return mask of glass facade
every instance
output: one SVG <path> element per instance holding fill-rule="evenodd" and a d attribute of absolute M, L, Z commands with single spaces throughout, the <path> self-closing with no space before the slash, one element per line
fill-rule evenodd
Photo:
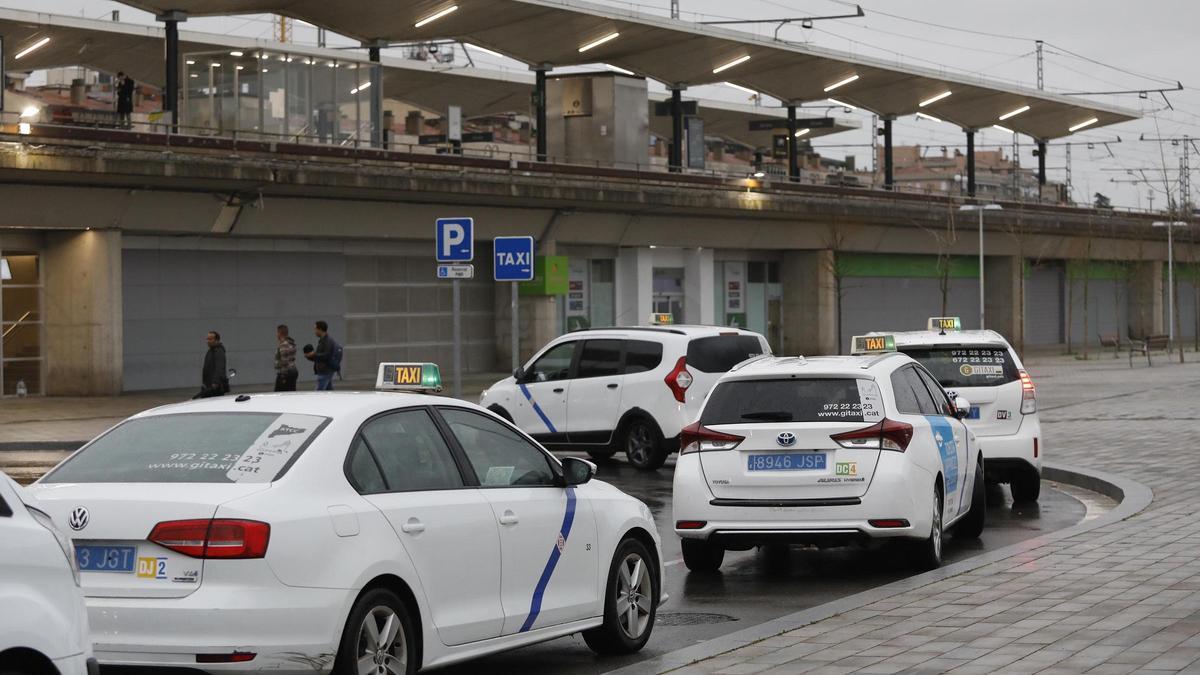
<path fill-rule="evenodd" d="M 775 350 L 779 349 L 782 341 L 782 285 L 780 279 L 779 263 L 774 261 L 726 261 L 714 263 L 715 320 L 718 324 L 744 328 L 763 334 Z"/>
<path fill-rule="evenodd" d="M 370 144 L 370 64 L 350 60 L 322 59 L 264 50 L 189 53 L 184 55 L 185 80 L 181 105 L 181 124 L 188 133 L 245 136 L 273 140 L 356 146 Z"/>
<path fill-rule="evenodd" d="M 569 263 L 568 280 L 569 290 L 564 302 L 560 303 L 561 308 L 560 327 L 562 331 L 569 331 L 597 327 L 606 327 L 614 325 L 615 317 L 615 260 L 609 259 L 570 258 Z"/>
<path fill-rule="evenodd" d="M 0 333 L 3 337 L 0 353 L 0 392 L 5 396 L 41 394 L 43 390 L 43 352 L 42 273 L 39 254 L 28 252 L 0 251 Z"/>

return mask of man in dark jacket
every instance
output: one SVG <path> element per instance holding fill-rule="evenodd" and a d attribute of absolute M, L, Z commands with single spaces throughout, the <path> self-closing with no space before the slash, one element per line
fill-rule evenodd
<path fill-rule="evenodd" d="M 334 362 L 334 350 L 338 348 L 336 343 L 328 334 L 328 324 L 324 321 L 316 321 L 315 325 L 314 334 L 319 339 L 315 349 L 310 350 L 306 347 L 304 356 L 314 364 L 314 373 L 317 377 L 317 391 L 333 391 L 333 378 L 337 372 L 337 368 Z"/>
<path fill-rule="evenodd" d="M 296 356 L 297 348 L 294 339 L 290 338 L 288 326 L 282 324 L 277 327 L 277 349 L 275 354 L 274 363 L 276 373 L 275 392 L 296 391 L 298 372 L 296 365 Z"/>
<path fill-rule="evenodd" d="M 119 72 L 117 76 L 117 84 L 116 88 L 118 121 L 123 128 L 131 128 L 131 115 L 133 111 L 133 103 L 134 93 L 136 85 L 134 81 L 122 72 Z"/>
<path fill-rule="evenodd" d="M 227 371 L 226 353 L 219 334 L 215 331 L 211 331 L 207 334 L 206 341 L 208 347 L 202 370 L 202 386 L 201 391 L 197 398 L 203 398 L 221 396 L 229 392 L 229 383 Z"/>

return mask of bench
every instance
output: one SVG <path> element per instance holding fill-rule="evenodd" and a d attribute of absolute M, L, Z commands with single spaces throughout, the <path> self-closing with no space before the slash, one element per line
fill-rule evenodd
<path fill-rule="evenodd" d="M 1152 367 L 1151 352 L 1154 351 L 1168 352 L 1170 347 L 1170 339 L 1168 335 L 1152 335 L 1140 340 L 1131 340 L 1129 351 L 1129 361 L 1131 369 L 1133 353 L 1138 352 L 1143 354 L 1147 357 L 1148 366 Z"/>
<path fill-rule="evenodd" d="M 1098 337 L 1100 346 L 1105 348 L 1110 347 L 1114 349 L 1114 358 L 1119 358 L 1119 353 L 1121 346 L 1120 334 L 1114 333 L 1108 334 L 1098 334 Z"/>

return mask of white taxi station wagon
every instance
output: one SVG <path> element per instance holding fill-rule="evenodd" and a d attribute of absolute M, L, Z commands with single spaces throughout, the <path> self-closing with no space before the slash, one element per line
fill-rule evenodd
<path fill-rule="evenodd" d="M 713 571 L 721 565 L 725 550 L 743 550 L 767 544 L 801 544 L 835 546 L 893 539 L 908 545 L 917 565 L 934 568 L 942 563 L 942 533 L 954 529 L 959 536 L 979 537 L 985 518 L 982 459 L 972 433 L 962 421 L 970 404 L 962 399 L 953 403 L 931 375 L 911 358 L 895 352 L 891 337 L 855 337 L 865 355 L 834 357 L 762 357 L 745 362 L 722 377 L 711 392 L 696 423 L 684 430 L 674 479 L 673 512 L 676 533 L 681 537 L 685 564 L 693 571 Z"/>
<path fill-rule="evenodd" d="M 989 483 L 1008 483 L 1015 503 L 1036 502 L 1040 496 L 1042 456 L 1044 452 L 1034 383 L 1016 352 L 1003 336 L 992 330 L 963 331 L 959 317 L 931 317 L 926 331 L 888 333 L 895 341 L 896 349 L 912 357 L 928 369 L 945 389 L 969 399 L 972 405 L 965 421 L 979 439 L 986 463 L 986 478 Z"/>
<path fill-rule="evenodd" d="M 81 449 L 32 486 L 45 510 L 74 541 L 97 657 L 102 665 L 178 667 L 208 671 L 267 669 L 280 672 L 407 673 L 574 633 L 599 653 L 633 653 L 648 641 L 663 592 L 659 536 L 645 504 L 594 478 L 595 466 L 577 458 L 558 459 L 504 420 L 470 403 L 424 394 L 441 388 L 435 364 L 381 364 L 375 392 L 260 394 L 202 400 L 154 409 L 129 418 Z"/>

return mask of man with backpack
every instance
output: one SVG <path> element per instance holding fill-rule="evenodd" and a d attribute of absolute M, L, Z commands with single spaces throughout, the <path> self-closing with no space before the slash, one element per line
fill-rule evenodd
<path fill-rule="evenodd" d="M 314 363 L 314 372 L 317 378 L 317 391 L 333 391 L 333 376 L 340 374 L 343 352 L 343 348 L 328 333 L 328 326 L 326 321 L 316 321 L 314 333 L 318 339 L 315 349 L 305 348 L 304 353 L 305 357 Z"/>

